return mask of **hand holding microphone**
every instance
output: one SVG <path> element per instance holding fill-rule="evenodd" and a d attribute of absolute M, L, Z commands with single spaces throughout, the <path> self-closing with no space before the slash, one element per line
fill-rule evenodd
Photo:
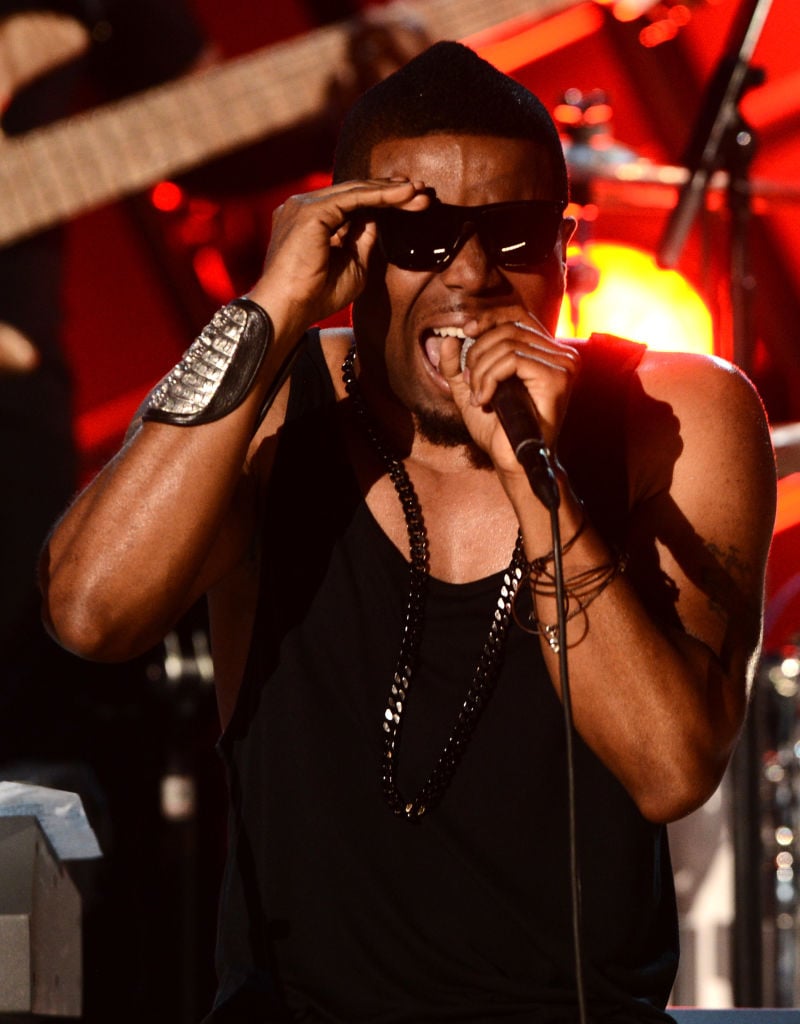
<path fill-rule="evenodd" d="M 523 381 L 517 375 L 498 382 L 490 403 L 510 443 L 516 458 L 525 471 L 532 489 L 544 506 L 550 510 L 556 509 L 560 501 L 560 494 L 551 461 L 551 454 L 543 439 L 542 433 L 534 403 Z M 467 352 L 477 339 L 466 337 L 461 352 L 461 371 L 465 369 Z"/>

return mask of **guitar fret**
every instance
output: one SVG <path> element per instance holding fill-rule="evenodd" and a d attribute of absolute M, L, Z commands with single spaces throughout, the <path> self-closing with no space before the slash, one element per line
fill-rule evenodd
<path fill-rule="evenodd" d="M 81 125 L 81 130 L 73 134 L 66 140 L 67 160 L 71 154 L 75 166 L 79 168 L 84 189 L 88 189 L 88 182 L 105 197 L 111 194 L 118 174 L 123 169 L 115 158 L 117 151 L 107 141 L 108 127 L 102 118 L 95 118 L 90 114 Z"/>
<path fill-rule="evenodd" d="M 490 5 L 484 0 L 461 0 L 454 9 L 451 0 L 426 0 L 413 6 L 425 21 L 434 37 L 463 39 L 496 24 L 524 15 L 530 15 L 532 21 L 544 19 L 575 5 L 563 0 L 530 0 L 526 3 L 519 0 L 491 0 L 491 17 L 486 16 Z"/>
<path fill-rule="evenodd" d="M 75 190 L 68 190 L 59 169 L 62 164 L 62 155 L 56 150 L 46 147 L 43 140 L 37 137 L 25 138 L 19 154 L 22 171 L 20 179 L 25 182 L 25 187 L 12 189 L 18 201 L 17 208 L 25 217 L 36 216 L 37 211 L 44 208 L 52 211 L 57 219 L 59 214 L 68 209 Z M 71 154 L 66 153 L 63 164 L 80 173 L 80 166 L 76 164 Z M 59 183 L 63 184 L 59 193 Z"/>
<path fill-rule="evenodd" d="M 6 202 L 0 222 L 0 244 L 5 244 L 108 201 L 125 196 L 318 114 L 325 108 L 331 68 L 343 67 L 351 24 L 344 22 L 316 29 L 304 36 L 278 43 L 187 78 L 177 80 L 60 123 L 0 142 L 0 183 Z M 507 19 L 529 15 L 532 22 L 580 4 L 583 0 L 456 0 L 422 0 L 410 5 L 427 25 L 432 38 L 463 38 Z"/>

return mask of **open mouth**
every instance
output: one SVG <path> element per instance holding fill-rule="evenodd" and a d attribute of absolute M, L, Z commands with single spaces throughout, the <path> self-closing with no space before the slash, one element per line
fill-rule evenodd
<path fill-rule="evenodd" d="M 425 353 L 429 362 L 437 372 L 440 362 L 442 340 L 447 337 L 456 337 L 463 342 L 467 337 L 461 327 L 451 326 L 433 328 L 423 332 L 422 342 Z"/>

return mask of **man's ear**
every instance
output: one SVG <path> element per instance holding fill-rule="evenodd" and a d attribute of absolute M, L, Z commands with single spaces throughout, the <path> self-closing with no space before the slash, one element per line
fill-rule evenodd
<path fill-rule="evenodd" d="M 561 250 L 560 256 L 562 264 L 566 267 L 568 245 L 577 227 L 577 219 L 571 216 L 564 217 L 559 230 L 559 239 Z"/>

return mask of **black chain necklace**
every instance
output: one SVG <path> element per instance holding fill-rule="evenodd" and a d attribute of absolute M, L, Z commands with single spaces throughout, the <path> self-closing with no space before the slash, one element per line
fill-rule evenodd
<path fill-rule="evenodd" d="M 394 814 L 414 820 L 425 814 L 441 797 L 448 786 L 497 680 L 511 615 L 513 601 L 526 567 L 521 537 L 518 535 L 511 562 L 503 577 L 499 595 L 487 638 L 482 649 L 472 682 L 442 751 L 429 777 L 412 800 L 408 800 L 400 792 L 395 781 L 402 717 L 419 654 L 428 577 L 428 538 L 420 504 L 412 483 L 403 464 L 386 445 L 371 421 L 353 371 L 355 351 L 351 346 L 342 367 L 344 385 L 366 435 L 384 464 L 402 505 L 410 546 L 410 583 L 400 650 L 382 724 L 384 736 L 380 766 L 381 789 Z"/>

